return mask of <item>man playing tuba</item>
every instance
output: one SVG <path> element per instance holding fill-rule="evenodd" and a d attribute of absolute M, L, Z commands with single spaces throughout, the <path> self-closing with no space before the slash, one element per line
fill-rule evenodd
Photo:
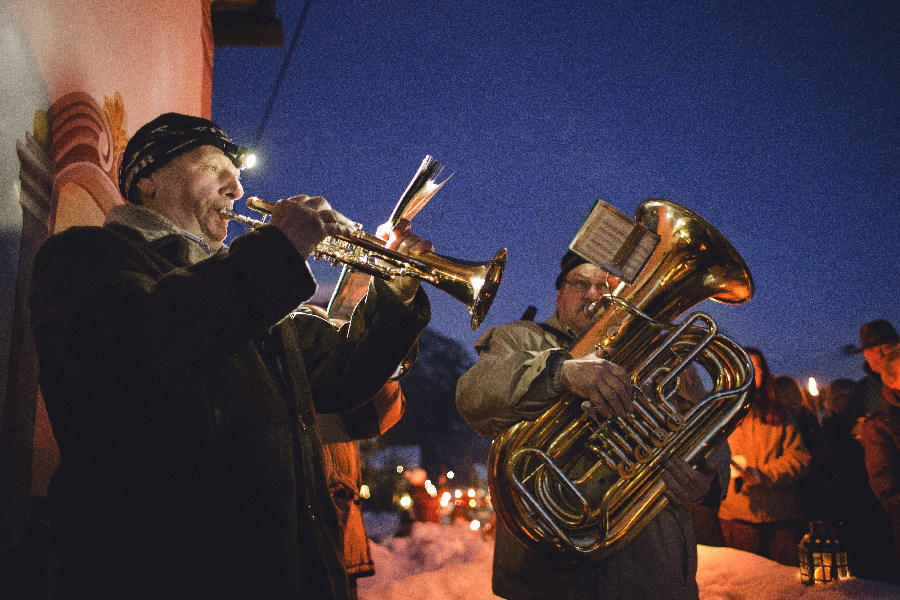
<path fill-rule="evenodd" d="M 576 359 L 566 350 L 591 321 L 587 307 L 617 283 L 605 271 L 568 251 L 561 260 L 561 271 L 556 280 L 556 312 L 544 323 L 522 320 L 487 330 L 476 343 L 478 362 L 460 378 L 457 389 L 457 409 L 478 434 L 493 436 L 517 423 L 537 419 L 566 392 L 588 399 L 601 418 L 627 415 L 633 411 L 631 378 L 624 368 L 595 356 Z M 498 518 L 493 570 L 493 593 L 511 600 L 628 598 L 677 600 L 698 598 L 696 578 L 697 550 L 688 505 L 703 500 L 718 503 L 723 486 L 713 485 L 717 478 L 728 481 L 727 453 L 715 467 L 708 463 L 696 470 L 682 459 L 667 461 L 662 475 L 669 504 L 621 550 L 605 558 L 577 560 L 552 549 L 524 544 Z M 688 370 L 683 378 L 688 384 L 682 394 L 694 397 L 702 387 L 695 372 Z"/>

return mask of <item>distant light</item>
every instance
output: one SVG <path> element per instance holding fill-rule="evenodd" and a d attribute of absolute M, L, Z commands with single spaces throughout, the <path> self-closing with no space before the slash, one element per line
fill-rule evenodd
<path fill-rule="evenodd" d="M 369 499 L 370 497 L 370 489 L 368 485 L 363 484 L 360 488 L 359 495 L 364 499 Z"/>
<path fill-rule="evenodd" d="M 468 497 L 473 498 L 476 496 L 476 490 L 471 488 L 470 488 L 467 493 Z"/>
<path fill-rule="evenodd" d="M 817 383 L 814 377 L 810 377 L 808 381 L 808 388 L 810 395 L 814 397 L 818 397 L 820 393 L 818 388 Z"/>
<path fill-rule="evenodd" d="M 455 473 L 452 471 L 448 471 L 446 475 L 446 476 L 448 479 L 452 479 L 455 477 Z"/>
<path fill-rule="evenodd" d="M 399 503 L 403 508 L 409 508 L 412 504 L 412 500 L 410 496 L 409 495 L 405 495 L 400 498 Z"/>
<path fill-rule="evenodd" d="M 433 484 L 430 480 L 426 480 L 424 483 L 425 488 L 430 497 L 436 497 L 438 492 L 437 488 Z"/>
<path fill-rule="evenodd" d="M 462 492 L 460 489 L 456 489 L 454 493 L 455 498 L 457 498 L 458 499 L 462 497 Z"/>
<path fill-rule="evenodd" d="M 470 499 L 469 504 L 470 507 L 473 508 L 477 507 L 477 501 L 473 498 L 474 499 Z"/>
<path fill-rule="evenodd" d="M 404 471 L 404 467 L 402 465 L 398 465 L 396 468 L 397 473 L 401 473 Z"/>
<path fill-rule="evenodd" d="M 477 531 L 480 529 L 481 525 L 480 521 L 476 520 L 472 520 L 469 526 L 472 531 Z"/>
<path fill-rule="evenodd" d="M 440 506 L 443 508 L 447 508 L 449 505 L 451 498 L 451 494 L 448 492 L 444 492 L 441 497 L 440 500 Z"/>

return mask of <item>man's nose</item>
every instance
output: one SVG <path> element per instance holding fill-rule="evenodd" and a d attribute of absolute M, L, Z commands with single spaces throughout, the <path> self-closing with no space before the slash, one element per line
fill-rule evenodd
<path fill-rule="evenodd" d="M 239 199 L 244 193 L 243 187 L 237 174 L 231 174 L 223 186 L 222 191 L 223 195 L 233 200 Z"/>
<path fill-rule="evenodd" d="M 592 285 L 584 292 L 584 296 L 592 300 L 596 300 L 600 298 L 606 291 L 606 287 L 605 283 L 598 283 Z"/>

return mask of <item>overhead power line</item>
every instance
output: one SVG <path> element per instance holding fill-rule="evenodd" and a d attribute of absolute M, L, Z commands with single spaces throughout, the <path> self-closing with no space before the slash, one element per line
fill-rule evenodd
<path fill-rule="evenodd" d="M 253 146 L 258 147 L 272 112 L 274 104 L 291 59 L 296 47 L 308 13 L 311 5 L 311 0 L 306 0 L 298 18 L 298 22 L 289 45 L 288 50 L 283 59 L 277 76 L 256 133 Z"/>

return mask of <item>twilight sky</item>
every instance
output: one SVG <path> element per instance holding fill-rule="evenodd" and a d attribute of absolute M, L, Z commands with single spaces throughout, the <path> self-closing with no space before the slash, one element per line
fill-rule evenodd
<path fill-rule="evenodd" d="M 434 242 L 438 253 L 470 260 L 488 260 L 501 246 L 509 249 L 508 265 L 495 304 L 479 332 L 470 331 L 464 306 L 427 285 L 434 312 L 432 327 L 470 347 L 485 328 L 517 319 L 529 304 L 537 306 L 540 321 L 553 311 L 559 259 L 595 201 L 602 198 L 630 216 L 642 200 L 659 197 L 682 204 L 706 218 L 732 242 L 750 267 L 757 291 L 744 306 L 699 303 L 737 343 L 761 347 L 775 372 L 826 383 L 838 377 L 862 377 L 862 358 L 842 355 L 842 346 L 857 342 L 860 323 L 885 317 L 900 328 L 900 224 L 897 191 L 900 186 L 900 3 L 868 0 L 850 3 L 826 0 L 785 3 L 686 0 L 679 2 L 560 0 L 363 0 L 312 3 L 262 136 L 255 142 L 275 82 L 301 14 L 303 0 L 277 0 L 277 11 L 285 26 L 283 48 L 219 48 L 214 59 L 213 117 L 240 145 L 255 145 L 262 164 L 242 177 L 246 193 L 273 200 L 301 193 L 325 196 L 334 207 L 372 231 L 388 216 L 424 157 L 431 154 L 455 175 L 414 220 L 414 231 Z M 312 267 L 322 287 L 335 284 L 340 269 L 317 260 Z"/>

